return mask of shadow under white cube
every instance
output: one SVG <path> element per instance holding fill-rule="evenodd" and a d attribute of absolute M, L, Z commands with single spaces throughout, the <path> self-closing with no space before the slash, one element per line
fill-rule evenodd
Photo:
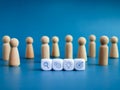
<path fill-rule="evenodd" d="M 63 69 L 63 59 L 53 59 L 52 62 L 53 60 L 52 65 L 53 70 L 54 70 L 58 71 Z"/>
<path fill-rule="evenodd" d="M 48 70 L 52 70 L 52 59 L 42 59 L 41 62 L 41 69 L 47 71 Z"/>
<path fill-rule="evenodd" d="M 85 70 L 85 60 L 83 59 L 74 59 L 74 66 L 75 70 Z"/>
<path fill-rule="evenodd" d="M 74 60 L 72 59 L 64 59 L 63 64 L 64 71 L 65 70 L 69 70 L 67 71 L 71 70 L 74 70 Z"/>

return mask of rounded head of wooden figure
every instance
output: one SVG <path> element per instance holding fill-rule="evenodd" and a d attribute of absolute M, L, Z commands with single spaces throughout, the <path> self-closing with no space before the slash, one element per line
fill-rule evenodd
<path fill-rule="evenodd" d="M 10 37 L 8 36 L 4 36 L 3 39 L 3 43 L 9 43 L 10 41 Z"/>
<path fill-rule="evenodd" d="M 109 41 L 109 38 L 106 36 L 102 36 L 100 39 L 100 41 L 102 45 L 106 45 Z"/>
<path fill-rule="evenodd" d="M 90 35 L 89 39 L 91 40 L 89 41 L 95 41 L 96 40 L 96 36 L 94 35 Z"/>
<path fill-rule="evenodd" d="M 56 36 L 55 35 L 52 39 L 52 42 L 55 43 L 59 42 L 59 38 Z"/>
<path fill-rule="evenodd" d="M 44 36 L 41 38 L 41 42 L 44 43 L 49 43 L 49 37 L 48 36 Z"/>
<path fill-rule="evenodd" d="M 26 43 L 30 44 L 33 43 L 33 38 L 31 37 L 27 37 L 26 39 Z"/>
<path fill-rule="evenodd" d="M 10 45 L 13 47 L 17 47 L 19 44 L 19 43 L 18 39 L 14 38 L 13 37 L 10 41 Z"/>
<path fill-rule="evenodd" d="M 78 40 L 78 42 L 81 46 L 82 45 L 86 44 L 86 39 L 84 37 L 80 37 Z"/>
<path fill-rule="evenodd" d="M 73 41 L 73 37 L 71 35 L 67 35 L 65 39 L 67 43 L 68 42 L 72 42 Z"/>
<path fill-rule="evenodd" d="M 117 43 L 118 42 L 118 38 L 115 36 L 114 35 L 111 39 L 112 44 L 113 43 Z"/>

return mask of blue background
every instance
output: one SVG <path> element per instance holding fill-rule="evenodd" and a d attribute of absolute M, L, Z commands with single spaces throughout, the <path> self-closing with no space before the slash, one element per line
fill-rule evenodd
<path fill-rule="evenodd" d="M 120 85 L 120 70 L 119 59 L 109 59 L 109 65 L 104 67 L 98 66 L 98 54 L 99 50 L 100 42 L 99 43 L 100 36 L 105 35 L 109 36 L 109 38 L 114 35 L 120 37 L 120 2 L 116 0 L 100 0 L 102 1 L 96 0 L 90 0 L 92 1 L 86 0 L 0 0 L 0 36 L 1 40 L 0 45 L 2 51 L 2 38 L 4 35 L 8 35 L 12 38 L 14 37 L 18 38 L 20 42 L 19 47 L 18 46 L 21 59 L 21 63 L 20 67 L 16 67 L 12 68 L 7 66 L 7 62 L 2 61 L 2 54 L 0 51 L 0 58 L 1 56 L 0 65 L 0 86 L 1 90 L 6 89 L 18 90 L 23 89 L 31 89 L 52 90 L 71 89 L 78 90 L 89 89 L 87 90 L 98 89 L 116 89 L 120 88 L 119 83 Z M 66 71 L 62 71 L 58 72 L 52 71 L 45 72 L 40 70 L 40 49 L 41 45 L 40 38 L 44 35 L 48 35 L 51 39 L 54 35 L 58 36 L 60 40 L 59 45 L 61 54 L 60 58 L 64 58 L 65 48 L 65 36 L 70 33 L 73 37 L 74 54 L 74 58 L 78 57 L 77 56 L 78 48 L 78 38 L 82 36 L 86 37 L 87 40 L 86 47 L 88 53 L 89 37 L 90 34 L 95 34 L 97 38 L 96 42 L 97 46 L 97 57 L 94 59 L 88 58 L 88 62 L 86 64 L 86 71 L 72 71 L 68 72 Z M 32 36 L 34 39 L 34 45 L 33 43 L 35 54 L 35 59 L 29 61 L 24 59 L 25 55 L 25 46 L 26 48 L 25 38 L 28 36 Z M 52 45 L 50 41 L 50 47 Z M 110 46 L 110 42 L 108 45 Z M 120 47 L 119 42 L 118 45 Z"/>

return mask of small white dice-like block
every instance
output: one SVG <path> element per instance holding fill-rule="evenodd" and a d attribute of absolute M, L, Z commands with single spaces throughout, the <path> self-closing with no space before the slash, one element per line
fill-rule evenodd
<path fill-rule="evenodd" d="M 74 60 L 72 59 L 64 59 L 63 64 L 64 71 L 65 70 L 74 70 Z"/>
<path fill-rule="evenodd" d="M 75 70 L 85 70 L 85 60 L 83 59 L 74 59 L 74 66 Z"/>
<path fill-rule="evenodd" d="M 48 70 L 52 70 L 52 59 L 42 59 L 41 62 L 41 69 L 47 71 Z"/>
<path fill-rule="evenodd" d="M 63 59 L 53 59 L 52 66 L 53 70 L 54 70 L 58 71 L 63 69 Z"/>

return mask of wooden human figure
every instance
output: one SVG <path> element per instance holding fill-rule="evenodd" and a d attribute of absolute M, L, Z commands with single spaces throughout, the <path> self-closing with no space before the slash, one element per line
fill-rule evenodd
<path fill-rule="evenodd" d="M 10 40 L 10 44 L 11 48 L 9 62 L 9 66 L 19 66 L 20 64 L 20 59 L 19 55 L 18 48 L 17 48 L 19 44 L 19 41 L 15 38 L 14 38 Z"/>
<path fill-rule="evenodd" d="M 94 57 L 92 58 L 96 57 L 96 42 L 95 44 L 96 36 L 94 35 L 90 35 L 89 40 L 90 38 L 89 49 L 89 57 Z"/>
<path fill-rule="evenodd" d="M 87 61 L 87 57 L 85 43 L 86 45 L 86 39 L 84 37 L 80 37 L 78 40 L 79 45 L 78 52 L 78 58 L 82 58 L 86 61 Z"/>
<path fill-rule="evenodd" d="M 34 57 L 34 52 L 32 42 L 33 44 L 33 38 L 31 37 L 27 37 L 26 40 L 26 45 L 27 43 L 26 48 L 26 56 L 25 54 L 26 58 L 31 59 L 35 58 Z"/>
<path fill-rule="evenodd" d="M 118 47 L 117 42 L 118 44 L 118 38 L 115 36 L 114 35 L 111 39 L 111 44 L 110 53 L 110 57 L 113 58 L 119 58 L 119 54 Z"/>
<path fill-rule="evenodd" d="M 58 57 L 60 56 L 59 47 L 58 45 L 59 39 L 57 36 L 54 36 L 52 39 L 53 44 L 52 47 L 52 56 L 57 58 Z"/>
<path fill-rule="evenodd" d="M 99 65 L 104 65 L 102 66 L 108 65 L 108 45 L 107 45 L 109 41 L 108 37 L 106 36 L 102 36 L 100 39 L 101 47 L 100 45 L 99 56 Z"/>
<path fill-rule="evenodd" d="M 41 39 L 42 44 L 41 49 L 41 55 L 42 59 L 49 59 L 50 57 L 50 51 L 48 43 L 49 43 L 49 37 L 47 36 L 43 36 Z"/>
<path fill-rule="evenodd" d="M 10 37 L 9 36 L 5 36 L 3 37 L 3 41 L 2 54 L 3 60 L 9 61 L 7 60 L 9 60 L 10 50 Z"/>
<path fill-rule="evenodd" d="M 73 57 L 73 47 L 72 43 L 73 37 L 71 35 L 67 35 L 65 39 L 66 39 L 65 52 L 65 58 L 68 59 L 72 59 Z"/>

